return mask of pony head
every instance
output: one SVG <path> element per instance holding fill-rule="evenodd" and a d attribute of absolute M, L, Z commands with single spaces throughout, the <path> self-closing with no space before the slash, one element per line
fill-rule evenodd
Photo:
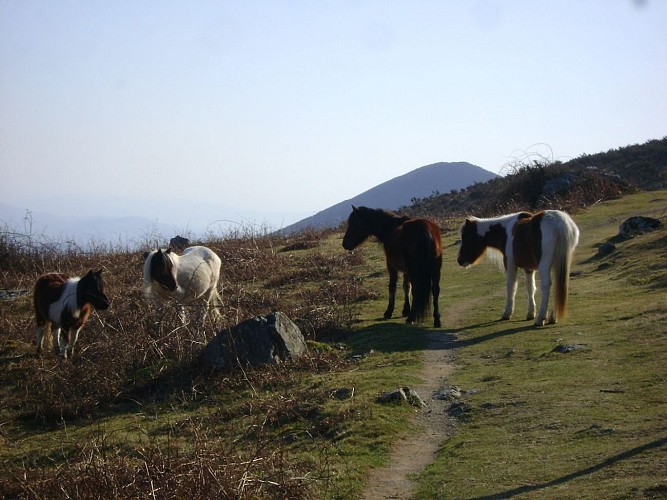
<path fill-rule="evenodd" d="M 478 219 L 474 218 L 467 218 L 460 230 L 461 240 L 461 246 L 458 253 L 457 262 L 461 267 L 468 267 L 474 264 L 484 255 L 487 245 L 484 237 L 479 234 L 477 225 Z"/>
<path fill-rule="evenodd" d="M 353 210 L 348 219 L 348 226 L 345 234 L 343 238 L 343 248 L 347 250 L 352 250 L 365 241 L 370 235 L 370 229 L 367 222 L 367 218 L 369 209 L 365 207 L 358 207 L 352 206 Z"/>
<path fill-rule="evenodd" d="M 105 284 L 102 275 L 102 268 L 98 271 L 93 271 L 91 268 L 88 273 L 80 280 L 77 289 L 77 295 L 80 303 L 90 303 L 95 308 L 99 310 L 104 310 L 108 309 L 110 304 L 107 296 L 105 293 Z"/>
<path fill-rule="evenodd" d="M 150 253 L 145 257 L 150 260 L 150 277 L 164 289 L 170 292 L 174 292 L 178 287 L 174 271 L 173 263 L 170 257 L 171 250 L 170 248 L 163 252 L 160 248 L 156 251 Z"/>

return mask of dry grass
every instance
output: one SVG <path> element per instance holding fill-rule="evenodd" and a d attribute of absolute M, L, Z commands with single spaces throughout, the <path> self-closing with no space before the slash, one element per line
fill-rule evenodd
<path fill-rule="evenodd" d="M 3 302 L 0 320 L 0 401 L 0 451 L 4 472 L 0 474 L 0 490 L 8 497 L 42 498 L 53 496 L 93 498 L 131 497 L 190 498 L 300 498 L 326 487 L 328 465 L 325 449 L 349 416 L 347 411 L 326 410 L 327 390 L 312 383 L 311 377 L 347 368 L 345 351 L 315 346 L 304 359 L 282 365 L 243 370 L 226 375 L 203 372 L 197 356 L 213 333 L 249 317 L 280 310 L 296 320 L 309 340 L 346 337 L 355 321 L 355 303 L 376 295 L 355 279 L 355 271 L 364 261 L 357 255 L 320 250 L 319 235 L 311 233 L 301 243 L 268 236 L 245 235 L 205 242 L 224 260 L 221 281 L 224 288 L 222 318 L 216 325 L 182 325 L 172 310 L 159 325 L 140 295 L 142 252 L 37 252 L 5 235 L 0 241 L 2 288 L 29 290 L 37 277 L 48 270 L 80 275 L 90 268 L 103 268 L 113 306 L 106 312 L 95 313 L 81 335 L 73 360 L 64 362 L 49 352 L 38 358 L 34 353 L 34 324 L 30 294 Z M 136 432 L 123 430 L 128 443 L 109 437 L 107 430 L 91 434 L 90 427 L 97 422 L 110 422 L 148 413 L 162 414 L 179 413 L 178 422 L 158 431 L 143 423 Z M 311 441 L 323 441 L 313 460 L 295 456 L 289 449 L 299 426 L 305 428 Z"/>

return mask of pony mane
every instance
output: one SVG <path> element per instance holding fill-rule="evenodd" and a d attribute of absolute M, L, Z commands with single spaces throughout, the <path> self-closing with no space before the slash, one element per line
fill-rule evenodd
<path fill-rule="evenodd" d="M 487 247 L 485 254 L 486 259 L 491 262 L 499 269 L 504 271 L 505 269 L 504 256 L 502 252 L 492 247 Z"/>

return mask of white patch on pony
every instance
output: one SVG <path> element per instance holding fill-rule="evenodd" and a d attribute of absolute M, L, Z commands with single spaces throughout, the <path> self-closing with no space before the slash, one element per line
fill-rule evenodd
<path fill-rule="evenodd" d="M 49 319 L 57 326 L 61 326 L 61 318 L 64 311 L 69 310 L 73 318 L 78 318 L 80 314 L 80 311 L 77 306 L 77 297 L 76 292 L 78 283 L 80 278 L 69 278 L 64 285 L 62 293 L 57 301 L 52 303 L 49 307 Z"/>

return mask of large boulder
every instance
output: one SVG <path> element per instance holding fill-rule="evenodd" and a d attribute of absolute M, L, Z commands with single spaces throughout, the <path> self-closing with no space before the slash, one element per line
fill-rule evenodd
<path fill-rule="evenodd" d="M 268 363 L 276 363 L 301 356 L 308 349 L 304 338 L 298 327 L 283 312 L 276 312 L 266 316 L 258 316 L 247 320 L 229 329 L 220 331 L 207 345 L 202 354 L 202 361 L 206 367 L 218 370 L 229 371 L 237 366 L 257 366 Z"/>
<path fill-rule="evenodd" d="M 640 216 L 634 216 L 624 221 L 619 227 L 619 237 L 625 239 L 629 239 L 635 236 L 647 233 L 659 228 L 663 224 L 660 220 L 655 218 Z"/>

